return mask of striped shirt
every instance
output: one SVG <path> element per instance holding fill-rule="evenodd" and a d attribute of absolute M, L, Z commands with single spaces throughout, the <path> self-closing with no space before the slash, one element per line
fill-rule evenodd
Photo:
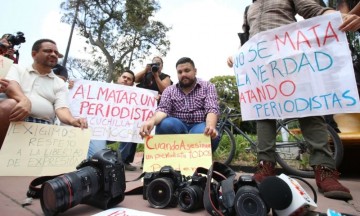
<path fill-rule="evenodd" d="M 330 10 L 332 8 L 325 8 L 321 6 L 314 0 L 257 0 L 249 7 L 247 18 L 247 22 L 250 27 L 250 38 L 256 34 L 260 32 L 268 30 L 296 22 L 295 14 L 298 14 L 305 18 L 305 19 L 317 16 L 323 14 L 326 10 Z"/>
<path fill-rule="evenodd" d="M 156 110 L 157 111 L 165 112 L 168 116 L 177 118 L 189 124 L 194 123 L 204 122 L 208 113 L 213 113 L 219 115 L 219 109 L 217 101 L 218 98 L 215 86 L 210 82 L 201 80 L 197 80 L 195 85 L 191 92 L 187 94 L 183 92 L 178 84 L 170 86 L 166 88 L 161 96 L 160 104 Z"/>

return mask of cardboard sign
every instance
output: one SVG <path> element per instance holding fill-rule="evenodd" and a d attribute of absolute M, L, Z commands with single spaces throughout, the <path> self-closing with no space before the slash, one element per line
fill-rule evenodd
<path fill-rule="evenodd" d="M 331 14 L 320 16 L 267 31 L 257 34 L 241 47 L 233 57 L 235 74 L 237 82 L 243 120 L 272 119 L 313 116 L 339 113 L 360 112 L 359 98 L 356 85 L 351 55 L 345 33 L 337 29 L 343 23 L 339 12 Z"/>
<path fill-rule="evenodd" d="M 13 63 L 13 61 L 12 60 L 1 55 L 0 56 L 0 78 L 5 78 L 10 68 Z"/>
<path fill-rule="evenodd" d="M 91 133 L 89 129 L 82 129 L 73 127 L 41 124 L 25 122 L 11 122 L 7 134 L 0 152 L 0 176 L 34 176 L 55 175 L 75 171 L 78 164 L 86 158 L 89 146 L 90 136 Z"/>
<path fill-rule="evenodd" d="M 173 167 L 176 170 L 182 171 L 180 173 L 187 176 L 193 174 L 197 167 L 210 168 L 212 161 L 211 138 L 202 134 L 175 134 L 171 135 L 157 135 L 146 137 L 144 145 L 144 172 L 152 172 L 159 171 L 161 167 L 168 165 Z"/>
<path fill-rule="evenodd" d="M 92 134 L 91 139 L 141 143 L 143 142 L 139 134 L 139 130 L 142 123 L 152 116 L 157 106 L 157 101 L 155 97 L 158 93 L 154 91 L 129 86 L 99 82 L 80 80 L 74 82 L 74 86 L 70 91 L 69 96 L 71 113 L 77 117 L 86 117 L 90 128 L 92 129 Z"/>

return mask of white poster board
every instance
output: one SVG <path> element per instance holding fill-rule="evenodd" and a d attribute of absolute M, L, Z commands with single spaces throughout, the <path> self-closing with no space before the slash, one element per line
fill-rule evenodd
<path fill-rule="evenodd" d="M 100 140 L 106 140 L 127 142 L 144 143 L 139 134 L 139 131 L 141 124 L 152 116 L 157 106 L 157 99 L 156 101 L 157 92 L 141 88 L 116 84 L 83 80 L 75 80 L 74 87 L 70 91 L 69 96 L 71 113 L 76 117 L 83 117 L 87 118 L 88 124 L 92 131 L 91 139 Z"/>
<path fill-rule="evenodd" d="M 356 85 L 350 50 L 345 33 L 338 30 L 342 22 L 340 12 L 320 16 L 274 29 L 257 34 L 244 44 L 234 56 L 234 69 L 237 82 L 243 120 L 274 119 L 322 115 L 340 113 L 360 112 L 359 98 Z"/>

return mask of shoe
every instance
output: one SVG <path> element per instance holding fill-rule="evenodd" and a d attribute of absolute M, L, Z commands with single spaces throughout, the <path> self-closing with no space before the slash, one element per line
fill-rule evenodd
<path fill-rule="evenodd" d="M 136 167 L 131 165 L 132 164 L 127 163 L 123 164 L 125 165 L 125 170 L 130 171 L 135 171 L 136 169 Z"/>
<path fill-rule="evenodd" d="M 267 177 L 271 176 L 275 176 L 276 175 L 275 170 L 275 164 L 271 162 L 265 161 L 260 161 L 259 165 L 257 166 L 257 170 L 254 174 L 252 178 L 258 183 L 260 183 Z"/>
<path fill-rule="evenodd" d="M 340 173 L 335 170 L 329 168 L 321 165 L 319 165 L 314 167 L 316 183 L 318 187 L 319 192 L 323 193 L 325 197 L 335 199 L 346 200 L 350 200 L 352 199 L 352 195 L 350 193 L 349 189 L 343 186 L 338 180 Z"/>

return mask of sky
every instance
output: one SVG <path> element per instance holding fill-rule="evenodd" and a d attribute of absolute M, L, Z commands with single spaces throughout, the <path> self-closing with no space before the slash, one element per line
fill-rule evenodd
<path fill-rule="evenodd" d="M 177 60 L 185 56 L 193 59 L 197 70 L 197 77 L 208 80 L 215 76 L 230 75 L 234 74 L 233 69 L 229 68 L 226 63 L 227 57 L 233 55 L 239 47 L 240 42 L 237 35 L 241 30 L 244 8 L 251 3 L 251 0 L 159 0 L 161 8 L 155 15 L 155 19 L 161 21 L 167 26 L 173 27 L 168 34 L 168 38 L 171 43 L 169 52 L 163 58 L 164 63 L 163 72 L 169 74 L 174 82 L 177 82 L 177 78 L 175 65 Z M 35 41 L 42 38 L 46 38 L 53 39 L 57 44 L 58 49 L 60 53 L 65 54 L 67 43 L 70 33 L 70 25 L 60 21 L 61 18 L 60 7 L 62 0 L 12 0 L 2 2 L 2 8 L 7 8 L 0 13 L 1 26 L 0 31 L 0 35 L 7 33 L 16 34 L 19 30 L 25 34 L 26 42 L 21 44 L 19 51 L 20 55 L 19 64 L 26 66 L 32 64 L 31 47 Z M 72 41 L 69 53 L 69 57 L 80 57 L 84 56 L 83 48 L 86 41 L 74 32 Z M 133 69 L 135 73 L 143 69 L 145 65 L 137 64 Z M 144 61 L 150 63 L 155 54 Z"/>

